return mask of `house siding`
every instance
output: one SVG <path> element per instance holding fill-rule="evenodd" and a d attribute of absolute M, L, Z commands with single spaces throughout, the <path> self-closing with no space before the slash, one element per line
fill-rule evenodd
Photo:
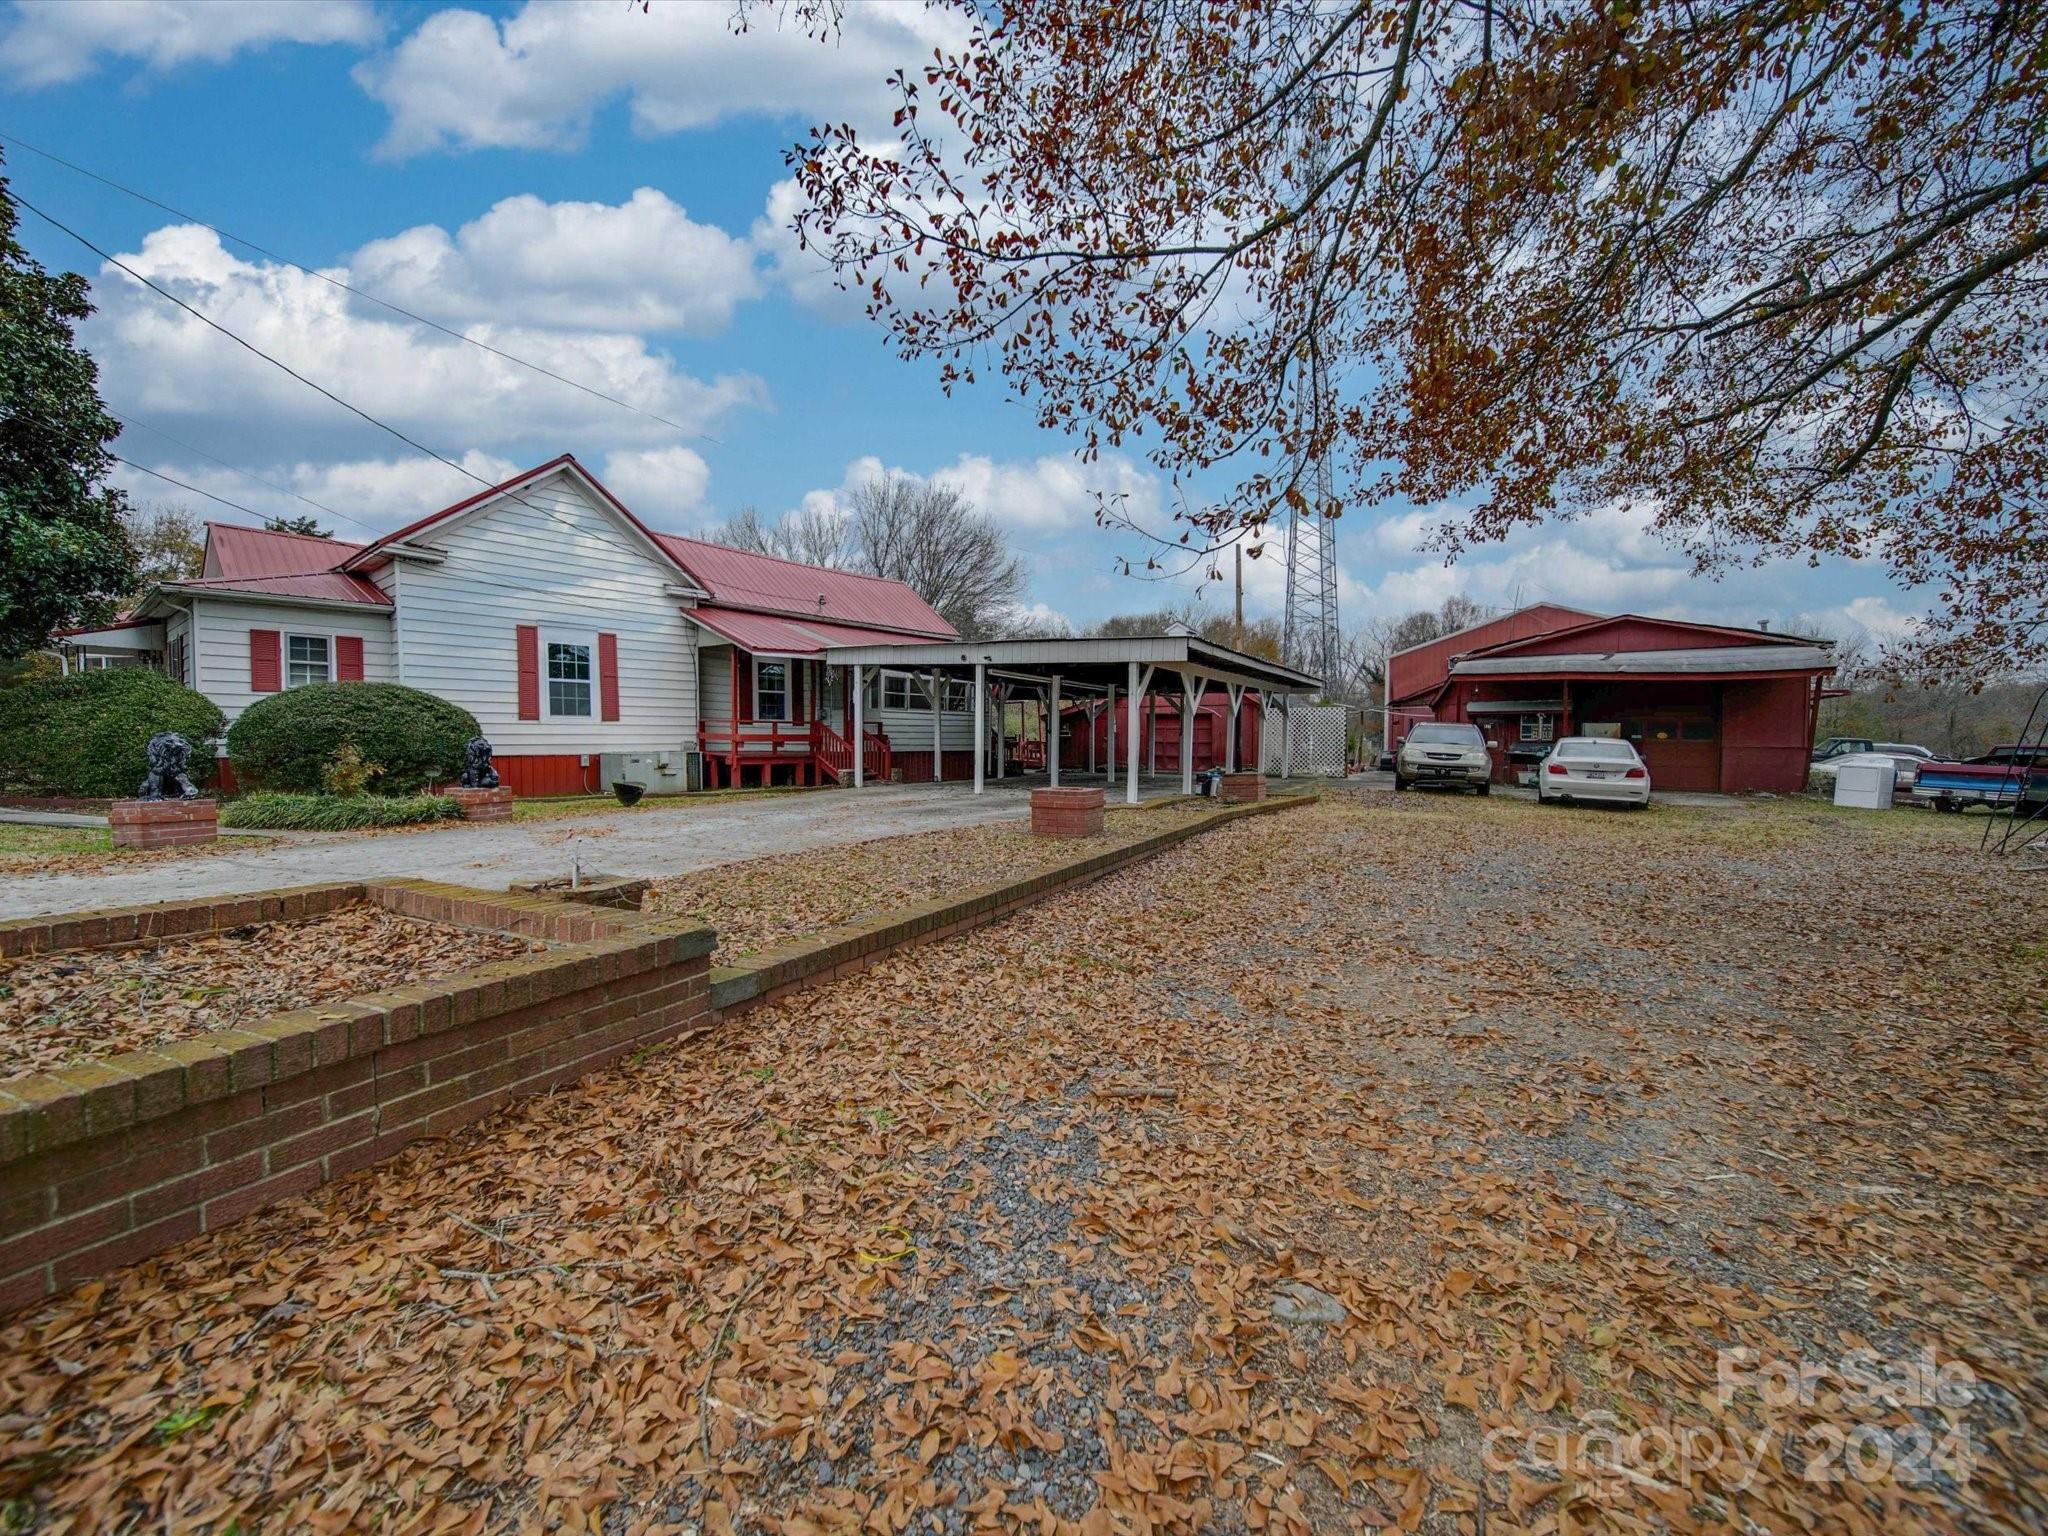
<path fill-rule="evenodd" d="M 697 744 L 697 630 L 681 616 L 685 602 L 664 590 L 684 577 L 639 544 L 614 515 L 594 502 L 565 471 L 546 477 L 462 520 L 423 534 L 418 542 L 446 552 L 445 564 L 407 564 L 398 578 L 403 593 L 399 624 L 407 683 L 468 708 L 500 754 L 511 756 L 672 750 Z M 599 719 L 595 678 L 591 718 L 523 720 L 518 719 L 516 629 L 518 625 L 617 635 L 620 719 Z"/>
<path fill-rule="evenodd" d="M 275 630 L 282 636 L 295 633 L 358 637 L 362 640 L 365 681 L 396 681 L 391 616 L 383 610 L 354 611 L 296 607 L 288 604 L 240 602 L 208 598 L 193 602 L 198 639 L 193 648 L 197 674 L 194 686 L 220 707 L 230 725 L 260 696 L 251 689 L 250 630 Z"/>

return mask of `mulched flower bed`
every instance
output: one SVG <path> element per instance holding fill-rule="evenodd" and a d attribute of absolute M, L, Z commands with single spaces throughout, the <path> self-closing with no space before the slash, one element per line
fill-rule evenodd
<path fill-rule="evenodd" d="M 147 1049 L 326 1000 L 456 973 L 543 947 L 518 935 L 474 931 L 400 916 L 362 903 L 305 922 L 246 925 L 202 938 L 182 939 L 151 948 L 60 952 L 0 965 L 0 1080 L 63 1068 L 87 1059 Z"/>
<path fill-rule="evenodd" d="M 1132 810 L 1110 809 L 1101 838 L 1062 839 L 1033 837 L 1026 820 L 882 838 L 850 846 L 735 862 L 657 882 L 645 900 L 646 911 L 698 919 L 716 928 L 720 940 L 713 964 L 730 964 L 803 935 L 972 888 L 1023 877 L 1163 831 L 1183 820 L 1212 813 L 1218 808 L 1210 802 L 1184 802 Z"/>

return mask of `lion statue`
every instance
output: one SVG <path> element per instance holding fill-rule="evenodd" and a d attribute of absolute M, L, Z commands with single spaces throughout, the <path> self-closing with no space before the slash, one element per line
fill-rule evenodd
<path fill-rule="evenodd" d="M 188 775 L 191 747 L 183 736 L 175 732 L 160 732 L 151 737 L 147 745 L 147 773 L 138 791 L 138 798 L 147 801 L 158 801 L 173 798 L 196 799 L 201 792 Z"/>
<path fill-rule="evenodd" d="M 464 748 L 465 763 L 458 780 L 460 787 L 488 789 L 500 787 L 500 780 L 494 765 L 492 744 L 483 736 L 470 738 Z"/>

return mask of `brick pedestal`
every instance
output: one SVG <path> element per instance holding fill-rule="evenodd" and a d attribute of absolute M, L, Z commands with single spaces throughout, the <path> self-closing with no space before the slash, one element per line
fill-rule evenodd
<path fill-rule="evenodd" d="M 1101 788 L 1033 789 L 1031 796 L 1032 831 L 1034 835 L 1073 838 L 1100 836 L 1104 832 L 1105 796 Z"/>
<path fill-rule="evenodd" d="M 217 802 L 211 798 L 192 800 L 147 801 L 132 799 L 114 801 L 108 812 L 114 847 L 152 848 L 210 842 L 218 836 Z"/>
<path fill-rule="evenodd" d="M 480 822 L 507 821 L 512 817 L 513 795 L 511 789 L 501 786 L 489 789 L 457 787 L 446 790 L 447 795 L 456 802 L 465 820 Z"/>
<path fill-rule="evenodd" d="M 1240 772 L 1222 774 L 1219 783 L 1219 799 L 1225 803 L 1247 803 L 1261 801 L 1266 797 L 1266 780 L 1263 774 L 1252 772 Z"/>

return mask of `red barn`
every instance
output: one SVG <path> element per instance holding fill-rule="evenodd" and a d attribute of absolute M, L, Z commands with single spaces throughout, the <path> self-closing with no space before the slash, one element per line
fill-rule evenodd
<path fill-rule="evenodd" d="M 1825 645 L 1798 636 L 1634 615 L 1599 617 L 1542 604 L 1390 657 L 1389 750 L 1397 746 L 1413 723 L 1434 718 L 1479 724 L 1493 749 L 1496 780 L 1510 779 L 1509 748 L 1575 733 L 1628 738 L 1641 752 L 1657 787 L 1677 790 L 1794 792 L 1805 787 L 1822 684 L 1835 668 Z"/>

